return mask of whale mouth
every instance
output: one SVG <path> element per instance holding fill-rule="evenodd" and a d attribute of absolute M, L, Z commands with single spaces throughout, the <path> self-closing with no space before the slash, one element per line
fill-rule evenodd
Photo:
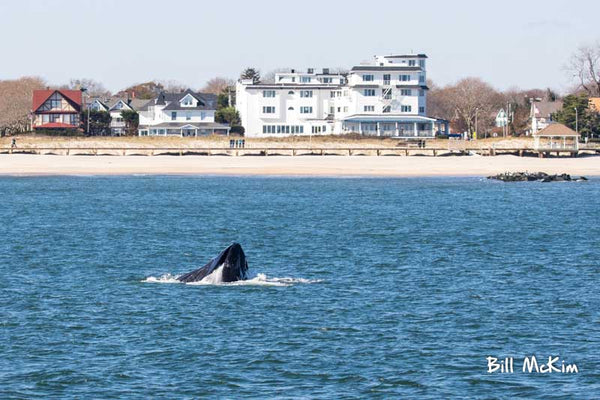
<path fill-rule="evenodd" d="M 158 277 L 150 276 L 142 280 L 143 283 L 152 283 L 183 284 L 191 286 L 256 286 L 287 287 L 299 284 L 314 284 L 323 283 L 325 280 L 315 279 L 311 279 L 288 277 L 269 277 L 265 274 L 259 273 L 255 276 L 251 277 L 247 279 L 233 282 L 222 282 L 222 270 L 218 275 L 212 276 L 218 269 L 200 281 L 194 282 L 183 282 L 177 279 L 180 275 L 165 274 Z"/>

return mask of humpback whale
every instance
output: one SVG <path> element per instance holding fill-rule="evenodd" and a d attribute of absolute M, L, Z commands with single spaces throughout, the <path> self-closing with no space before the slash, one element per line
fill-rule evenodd
<path fill-rule="evenodd" d="M 214 273 L 216 276 L 209 278 L 215 282 L 232 282 L 248 279 L 248 266 L 244 252 L 240 244 L 234 243 L 225 249 L 216 257 L 211 260 L 204 266 L 198 269 L 185 274 L 177 278 L 179 281 L 187 283 L 201 281 L 210 275 Z"/>

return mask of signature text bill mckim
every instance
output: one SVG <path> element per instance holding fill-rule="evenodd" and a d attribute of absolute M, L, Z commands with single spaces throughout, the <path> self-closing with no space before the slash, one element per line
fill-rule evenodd
<path fill-rule="evenodd" d="M 546 374 L 551 373 L 574 374 L 580 373 L 577 364 L 569 364 L 557 357 L 548 356 L 548 363 L 538 361 L 535 355 L 530 357 L 524 357 L 522 364 L 522 372 L 527 373 Z M 514 373 L 514 357 L 508 357 L 501 360 L 491 356 L 486 358 L 487 362 L 487 373 L 491 374 L 495 373 L 508 374 Z"/>

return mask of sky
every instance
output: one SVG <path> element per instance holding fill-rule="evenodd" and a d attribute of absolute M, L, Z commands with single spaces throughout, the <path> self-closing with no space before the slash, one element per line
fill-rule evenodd
<path fill-rule="evenodd" d="M 577 47 L 600 41 L 600 1 L 574 0 L 435 1 L 431 0 L 411 1 L 325 1 L 211 0 L 0 0 L 0 80 L 29 76 L 41 76 L 54 85 L 66 84 L 71 78 L 89 78 L 102 82 L 108 90 L 116 91 L 147 80 L 177 81 L 195 89 L 201 88 L 208 79 L 219 76 L 237 78 L 245 67 L 256 67 L 264 74 L 278 68 L 348 68 L 382 54 L 426 53 L 429 57 L 427 77 L 439 85 L 446 85 L 468 76 L 480 77 L 500 90 L 516 87 L 523 89 L 550 87 L 561 92 L 567 91 L 573 83 L 565 67 Z"/>

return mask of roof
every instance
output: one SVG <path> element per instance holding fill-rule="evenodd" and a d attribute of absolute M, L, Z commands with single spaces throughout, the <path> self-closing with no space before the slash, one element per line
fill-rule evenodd
<path fill-rule="evenodd" d="M 385 113 L 387 114 L 357 114 L 349 116 L 343 119 L 344 121 L 353 122 L 401 122 L 399 123 L 406 122 L 418 123 L 433 122 L 438 121 L 437 119 L 418 115 L 394 114 Z"/>
<path fill-rule="evenodd" d="M 589 103 L 590 109 L 591 109 L 595 111 L 600 112 L 600 97 L 593 97 L 589 98 Z"/>
<path fill-rule="evenodd" d="M 408 54 L 404 55 L 388 55 L 383 57 L 386 58 L 397 58 L 401 59 L 408 58 L 427 58 L 429 57 L 425 54 Z"/>
<path fill-rule="evenodd" d="M 92 104 L 97 103 L 106 111 L 109 109 L 108 105 L 101 100 L 99 99 L 93 99 L 89 104 L 89 106 L 94 105 Z"/>
<path fill-rule="evenodd" d="M 162 92 L 153 100 L 146 103 L 145 107 L 153 105 L 167 105 L 163 110 L 167 111 L 184 110 L 216 110 L 217 104 L 217 95 L 206 93 L 198 93 L 188 89 L 183 92 L 176 93 Z M 179 101 L 188 95 L 192 96 L 204 104 L 196 107 L 182 107 Z"/>
<path fill-rule="evenodd" d="M 556 112 L 561 110 L 563 106 L 563 101 L 553 101 L 555 102 L 547 101 L 543 101 L 541 102 L 535 102 L 534 104 L 537 111 L 536 116 L 544 118 L 548 117 L 552 114 Z"/>
<path fill-rule="evenodd" d="M 32 110 L 35 111 L 39 109 L 56 91 L 69 101 L 80 108 L 82 104 L 82 92 L 79 90 L 61 90 L 63 89 L 56 90 L 49 89 L 45 90 L 33 90 L 33 103 Z"/>
<path fill-rule="evenodd" d="M 418 89 L 429 90 L 429 87 L 426 85 L 396 85 L 396 88 L 407 89 Z"/>
<path fill-rule="evenodd" d="M 244 89 L 291 89 L 295 90 L 326 89 L 338 89 L 343 87 L 346 85 L 334 84 L 312 84 L 290 83 L 274 83 L 272 84 L 259 84 L 245 85 Z"/>
<path fill-rule="evenodd" d="M 533 136 L 574 136 L 578 138 L 579 134 L 567 126 L 563 124 L 557 123 L 552 123 L 545 128 L 538 132 L 533 134 Z"/>
<path fill-rule="evenodd" d="M 412 66 L 382 65 L 384 66 L 376 65 L 361 65 L 352 67 L 351 71 L 422 71 L 422 68 L 417 66 Z"/>
<path fill-rule="evenodd" d="M 134 110 L 138 110 L 146 108 L 147 104 L 153 100 L 143 99 L 132 99 L 129 104 Z"/>

